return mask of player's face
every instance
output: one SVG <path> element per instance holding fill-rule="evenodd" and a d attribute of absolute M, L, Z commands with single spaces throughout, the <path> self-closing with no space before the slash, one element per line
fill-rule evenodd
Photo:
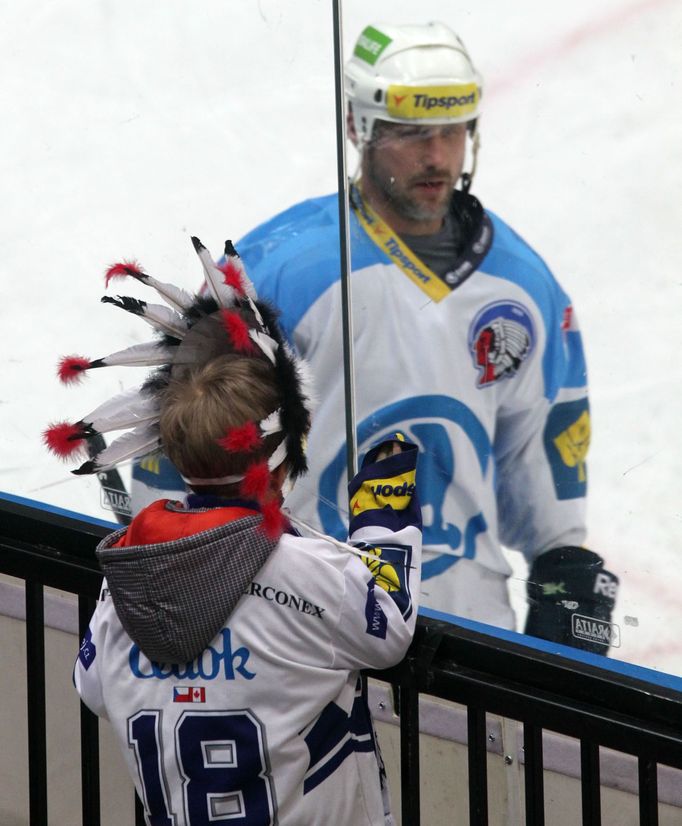
<path fill-rule="evenodd" d="M 378 122 L 363 157 L 363 187 L 369 200 L 396 230 L 416 234 L 425 234 L 438 231 L 446 214 L 451 193 L 462 172 L 465 156 L 467 124 L 431 126 L 399 124 Z"/>

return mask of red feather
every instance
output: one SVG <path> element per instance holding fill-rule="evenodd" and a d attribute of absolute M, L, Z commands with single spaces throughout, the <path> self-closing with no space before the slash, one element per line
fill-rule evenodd
<path fill-rule="evenodd" d="M 79 382 L 83 377 L 83 372 L 90 368 L 91 361 L 85 357 L 75 356 L 65 356 L 60 359 L 57 372 L 60 380 L 65 384 Z"/>
<path fill-rule="evenodd" d="M 259 528 L 270 538 L 276 540 L 280 538 L 287 524 L 286 518 L 282 512 L 277 499 L 273 499 L 261 505 L 261 510 L 263 518 Z"/>
<path fill-rule="evenodd" d="M 130 276 L 137 278 L 145 274 L 141 266 L 137 261 L 124 261 L 110 266 L 105 273 L 105 286 L 108 287 L 109 283 L 112 278 Z"/>
<path fill-rule="evenodd" d="M 240 352 L 250 353 L 255 352 L 256 348 L 249 335 L 249 326 L 239 314 L 231 310 L 222 309 L 221 313 L 223 325 L 234 348 Z"/>
<path fill-rule="evenodd" d="M 62 458 L 66 458 L 79 451 L 84 445 L 84 438 L 80 424 L 73 424 L 66 422 L 63 422 L 52 425 L 43 432 L 43 441 L 49 450 Z"/>
<path fill-rule="evenodd" d="M 241 277 L 241 273 L 239 268 L 231 259 L 227 259 L 223 264 L 219 265 L 219 269 L 224 273 L 224 283 L 236 290 L 239 295 L 244 296 L 245 292 Z"/>
<path fill-rule="evenodd" d="M 250 421 L 239 427 L 234 427 L 228 430 L 225 436 L 218 440 L 218 444 L 226 451 L 243 453 L 251 451 L 262 445 L 262 440 L 259 428 L 254 421 Z"/>
<path fill-rule="evenodd" d="M 262 461 L 251 465 L 247 470 L 241 483 L 240 490 L 242 495 L 246 498 L 255 499 L 260 502 L 264 497 L 270 485 L 270 471 L 266 461 Z"/>

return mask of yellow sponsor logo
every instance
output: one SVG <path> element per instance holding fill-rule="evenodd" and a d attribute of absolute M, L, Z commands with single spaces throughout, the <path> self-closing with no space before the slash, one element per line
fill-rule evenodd
<path fill-rule="evenodd" d="M 415 469 L 400 475 L 386 479 L 374 479 L 365 481 L 360 488 L 352 498 L 350 503 L 351 515 L 355 516 L 367 510 L 381 509 L 388 506 L 396 510 L 403 510 L 408 506 L 415 489 Z"/>
<path fill-rule="evenodd" d="M 449 118 L 459 118 L 475 114 L 479 101 L 479 89 L 475 83 L 464 84 L 420 87 L 390 85 L 387 94 L 387 111 L 390 116 L 408 119 Z"/>
<path fill-rule="evenodd" d="M 354 206 L 359 222 L 375 243 L 383 249 L 408 278 L 435 302 L 439 302 L 451 293 L 451 288 L 434 274 L 393 232 L 388 225 L 361 199 Z"/>
<path fill-rule="evenodd" d="M 151 454 L 143 458 L 140 462 L 141 469 L 157 475 L 160 473 L 160 456 L 157 454 Z"/>
<path fill-rule="evenodd" d="M 554 443 L 565 465 L 569 467 L 577 467 L 579 481 L 584 482 L 586 478 L 585 467 L 585 460 L 589 448 L 591 431 L 589 413 L 585 410 L 581 416 L 554 439 Z"/>
<path fill-rule="evenodd" d="M 382 551 L 381 548 L 374 548 L 371 555 L 361 557 L 363 561 L 370 571 L 377 585 L 387 592 L 399 591 L 401 586 L 399 577 L 393 565 L 381 560 Z"/>

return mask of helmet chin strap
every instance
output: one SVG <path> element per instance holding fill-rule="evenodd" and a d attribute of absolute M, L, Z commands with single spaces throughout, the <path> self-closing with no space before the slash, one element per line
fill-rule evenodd
<path fill-rule="evenodd" d="M 476 169 L 478 151 L 480 147 L 480 133 L 476 128 L 471 137 L 472 139 L 472 163 L 470 172 L 463 172 L 460 178 L 462 183 L 462 190 L 464 193 L 468 193 L 470 189 Z"/>

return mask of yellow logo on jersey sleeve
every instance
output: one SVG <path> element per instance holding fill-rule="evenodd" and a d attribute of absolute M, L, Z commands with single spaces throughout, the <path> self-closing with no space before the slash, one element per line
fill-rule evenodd
<path fill-rule="evenodd" d="M 572 468 L 577 466 L 579 482 L 584 482 L 586 477 L 585 470 L 585 460 L 589 448 L 591 431 L 589 413 L 585 410 L 579 418 L 553 439 L 554 443 L 565 465 Z"/>
<path fill-rule="evenodd" d="M 401 585 L 399 576 L 394 566 L 387 562 L 381 561 L 382 552 L 382 548 L 376 547 L 372 549 L 371 554 L 362 557 L 363 562 L 367 566 L 375 580 L 377 586 L 381 587 L 386 592 L 400 591 Z"/>
<path fill-rule="evenodd" d="M 157 475 L 160 474 L 160 455 L 157 453 L 153 453 L 144 457 L 140 462 L 140 467 L 144 470 Z"/>

